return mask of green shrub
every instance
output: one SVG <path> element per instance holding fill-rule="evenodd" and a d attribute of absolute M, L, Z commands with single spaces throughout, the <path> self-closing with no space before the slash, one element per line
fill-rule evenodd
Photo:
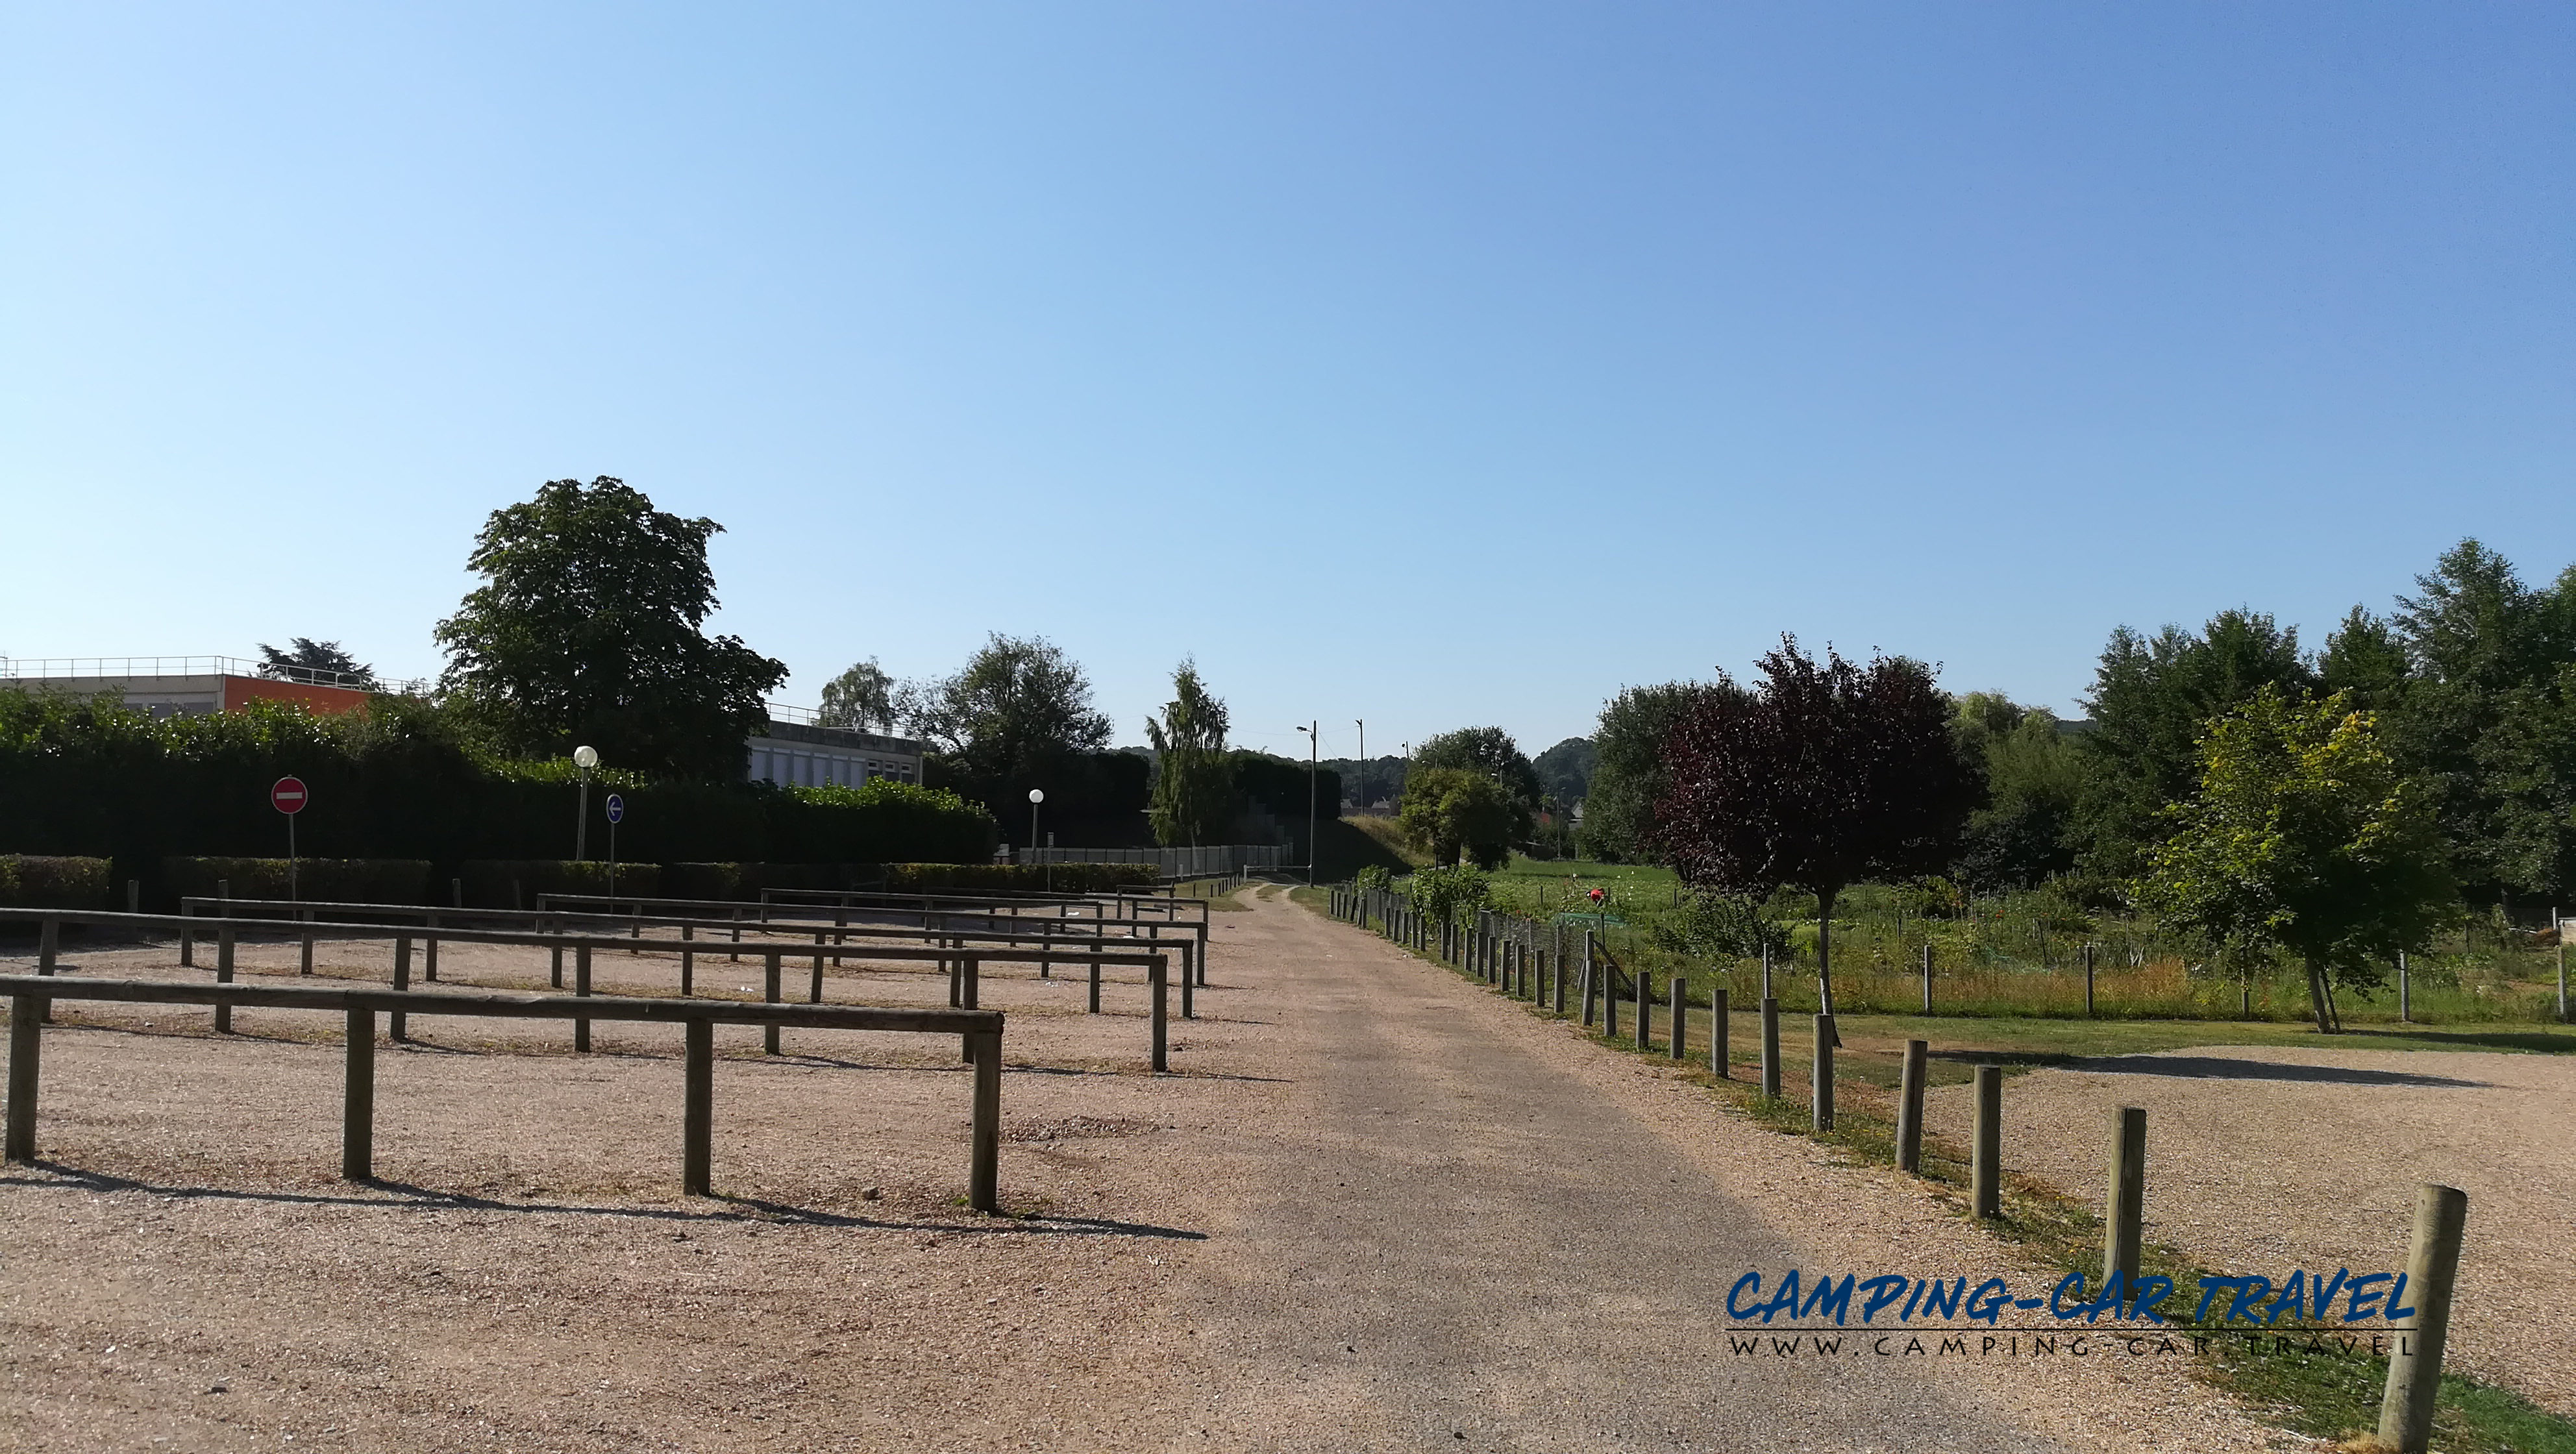
<path fill-rule="evenodd" d="M 387 859 L 297 859 L 295 866 L 293 897 L 316 902 L 415 904 L 430 902 L 430 864 L 423 860 Z M 220 857 L 169 857 L 162 862 L 162 882 L 173 897 L 214 895 L 227 883 L 232 897 L 248 899 L 286 899 L 289 894 L 289 860 L 282 858 Z"/>
<path fill-rule="evenodd" d="M 885 880 L 882 869 L 872 864 L 726 863 L 676 863 L 662 865 L 660 893 L 665 897 L 755 901 L 764 889 L 823 890 L 863 890 L 876 888 Z"/>
<path fill-rule="evenodd" d="M 92 910 L 109 909 L 112 898 L 112 863 L 104 858 L 0 855 L 0 904 L 11 907 Z"/>
<path fill-rule="evenodd" d="M 1434 922 L 1458 922 L 1477 910 L 1490 907 L 1492 883 L 1486 871 L 1472 865 L 1463 864 L 1450 867 L 1418 869 L 1410 879 L 1410 899 L 1415 908 Z"/>
<path fill-rule="evenodd" d="M 610 865 L 600 860 L 468 860 L 459 866 L 468 906 L 504 908 L 534 908 L 540 894 L 604 894 L 610 891 Z M 661 868 L 653 863 L 620 863 L 614 867 L 614 890 L 621 895 L 652 897 L 660 894 Z"/>
<path fill-rule="evenodd" d="M 1382 891 L 1388 889 L 1393 881 L 1392 875 L 1385 865 L 1371 863 L 1360 868 L 1354 878 L 1354 888 L 1364 892 L 1373 890 Z"/>

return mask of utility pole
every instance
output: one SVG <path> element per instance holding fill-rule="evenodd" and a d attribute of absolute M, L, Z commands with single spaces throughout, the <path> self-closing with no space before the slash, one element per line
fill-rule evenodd
<path fill-rule="evenodd" d="M 1355 719 L 1355 726 L 1358 730 L 1358 743 L 1357 770 L 1360 775 L 1359 791 L 1365 798 L 1367 781 L 1366 774 L 1368 764 L 1365 749 L 1365 733 L 1363 720 Z M 1364 808 L 1370 805 L 1362 801 L 1359 805 Z"/>

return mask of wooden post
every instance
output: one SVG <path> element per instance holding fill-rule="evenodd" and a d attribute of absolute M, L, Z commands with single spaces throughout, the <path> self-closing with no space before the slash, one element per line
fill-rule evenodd
<path fill-rule="evenodd" d="M 560 942 L 550 946 L 550 987 L 560 990 L 563 986 L 563 952 Z M 541 924 L 541 932 L 554 933 L 557 929 Z"/>
<path fill-rule="evenodd" d="M 1650 1024 L 1652 1003 L 1648 985 L 1641 968 L 1632 974 L 1632 992 L 1634 996 L 1635 1024 L 1634 1029 L 1636 1049 L 1643 1050 L 1650 1048 Z"/>
<path fill-rule="evenodd" d="M 180 907 L 181 926 L 179 944 L 179 962 L 182 967 L 195 967 L 193 958 L 194 936 L 190 921 L 194 918 L 194 906 L 183 901 Z"/>
<path fill-rule="evenodd" d="M 575 948 L 575 995 L 588 997 L 592 991 L 592 948 L 588 942 L 581 942 Z M 577 1052 L 588 1052 L 591 1047 L 591 1021 L 585 1017 L 575 1019 L 575 1048 Z"/>
<path fill-rule="evenodd" d="M 1551 1005 L 1553 1013 L 1561 1018 L 1567 1012 L 1567 974 L 1560 948 L 1553 958 L 1552 965 L 1544 967 L 1551 973 L 1553 982 Z M 1562 932 L 1560 928 L 1557 937 L 1560 947 L 1562 943 Z"/>
<path fill-rule="evenodd" d="M 126 886 L 127 890 L 126 897 L 127 902 L 126 913 L 140 914 L 140 882 L 136 879 L 129 879 Z"/>
<path fill-rule="evenodd" d="M 1581 1025 L 1588 1030 L 1595 1024 L 1597 1014 L 1595 1002 L 1599 986 L 1592 941 L 1592 930 L 1586 929 L 1582 940 L 1581 977 Z"/>
<path fill-rule="evenodd" d="M 2398 997 L 2401 1023 L 2411 1022 L 2411 1002 L 2407 954 L 2401 950 L 2397 956 Z"/>
<path fill-rule="evenodd" d="M 1782 1072 L 1780 1050 L 1780 1016 L 1778 1000 L 1766 994 L 1759 1003 L 1761 1058 L 1761 1094 L 1774 1100 L 1780 1096 L 1782 1087 Z"/>
<path fill-rule="evenodd" d="M 711 1195 L 713 1021 L 695 1018 L 684 1026 L 683 1195 L 700 1197 Z"/>
<path fill-rule="evenodd" d="M 1916 1039 L 1906 1041 L 1902 1065 L 1896 1151 L 1896 1163 L 1899 1170 L 1918 1175 L 1920 1170 L 1923 1106 L 1928 1067 L 1928 1041 Z"/>
<path fill-rule="evenodd" d="M 2106 1283 L 2114 1273 L 2125 1274 L 2125 1285 L 2134 1290 L 2139 1279 L 2146 1144 L 2146 1110 L 2140 1106 L 2117 1107 L 2111 1115 L 2105 1219 L 2106 1241 L 2103 1277 Z"/>
<path fill-rule="evenodd" d="M 1681 976 L 1676 975 L 1670 978 L 1669 1041 L 1669 1057 L 1676 1062 L 1685 1058 L 1687 1006 L 1686 980 Z"/>
<path fill-rule="evenodd" d="M 693 996 L 694 962 L 694 950 L 685 948 L 681 953 L 680 964 L 680 978 L 681 994 L 684 998 Z M 684 943 L 694 941 L 694 925 L 682 924 L 680 934 Z"/>
<path fill-rule="evenodd" d="M 216 974 L 216 983 L 231 983 L 234 979 L 235 933 L 228 914 L 218 932 L 218 963 Z M 214 1030 L 220 1034 L 232 1033 L 231 1005 L 219 1004 L 213 1008 Z"/>
<path fill-rule="evenodd" d="M 764 1002 L 777 1004 L 781 998 L 781 951 L 772 948 L 764 953 Z M 780 1028 L 773 1024 L 764 1027 L 764 1053 L 772 1055 L 780 1054 Z"/>
<path fill-rule="evenodd" d="M 1181 980 L 1181 1012 L 1184 1019 L 1195 1019 L 1193 982 L 1195 978 L 1188 944 L 1184 942 L 1179 947 L 1180 954 L 1179 965 Z M 1159 929 L 1151 933 L 1151 939 L 1159 941 Z"/>
<path fill-rule="evenodd" d="M 439 941 L 435 932 L 439 917 L 434 913 L 425 915 L 425 924 L 423 960 L 423 977 L 426 982 L 438 982 L 438 957 Z"/>
<path fill-rule="evenodd" d="M 743 911 L 737 906 L 731 910 L 730 916 L 732 920 L 731 942 L 738 945 L 742 937 L 741 920 Z M 729 962 L 739 962 L 739 951 L 733 951 L 728 954 Z"/>
<path fill-rule="evenodd" d="M 1095 945 L 1090 954 L 1088 967 L 1089 977 L 1088 1013 L 1097 1015 L 1100 1011 L 1102 976 L 1102 949 Z"/>
<path fill-rule="evenodd" d="M 825 954 L 818 952 L 812 958 L 809 992 L 809 1002 L 819 1004 L 823 1002 L 824 988 Z M 822 943 L 824 936 L 818 933 L 817 937 L 818 947 Z"/>
<path fill-rule="evenodd" d="M 2002 1067 L 1998 1065 L 1975 1066 L 1973 1135 L 1972 1140 L 1972 1214 L 1980 1219 L 2000 1217 L 2000 1143 L 2002 1095 Z"/>
<path fill-rule="evenodd" d="M 310 927 L 315 921 L 315 911 L 308 909 L 303 911 L 301 916 L 307 926 L 301 935 L 300 975 L 310 976 L 313 972 L 315 941 L 315 931 Z"/>
<path fill-rule="evenodd" d="M 49 1005 L 41 996 L 12 996 L 10 1047 L 7 1087 L 5 1146 L 0 1146 L 0 1160 L 19 1164 L 32 1163 L 36 1158 L 36 1130 L 40 1058 L 41 1024 Z"/>
<path fill-rule="evenodd" d="M 1157 954 L 1149 964 L 1152 1007 L 1151 1069 L 1156 1072 L 1167 1071 L 1167 993 L 1166 960 Z"/>
<path fill-rule="evenodd" d="M 1001 1035 L 996 1031 L 969 1036 L 974 1069 L 969 1202 L 972 1210 L 989 1214 L 998 1213 L 998 1155 L 1001 1115 Z"/>
<path fill-rule="evenodd" d="M 38 966 L 37 971 L 40 976 L 51 976 L 56 972 L 59 950 L 59 920 L 50 916 L 40 920 Z"/>
<path fill-rule="evenodd" d="M 1710 1071 L 1721 1080 L 1731 1078 L 1730 1052 L 1729 990 L 1721 983 L 1711 989 Z"/>
<path fill-rule="evenodd" d="M 1817 1132 L 1832 1130 L 1834 1123 L 1834 1102 L 1833 1049 L 1838 1042 L 1831 1015 L 1818 1014 L 1813 1017 L 1814 1042 L 1811 1089 L 1812 1126 Z"/>
<path fill-rule="evenodd" d="M 354 1007 L 346 1010 L 342 1178 L 351 1181 L 372 1180 L 372 1130 L 374 1089 L 375 1011 Z"/>
<path fill-rule="evenodd" d="M 2410 1260 L 2398 1287 L 2413 1298 L 2412 1315 L 2398 1323 L 2395 1350 L 2389 1361 L 2377 1438 L 2380 1445 L 2398 1454 L 2422 1454 L 2429 1446 L 2458 1258 L 2462 1246 L 2467 1198 L 2461 1190 L 2432 1183 L 2419 1184 Z M 2392 1290 L 2388 1302 L 2394 1306 L 2400 1294 Z"/>
<path fill-rule="evenodd" d="M 1615 959 L 1605 958 L 1602 974 L 1603 1035 L 1612 1041 L 1619 1037 L 1619 998 L 1617 994 L 1617 967 Z"/>
<path fill-rule="evenodd" d="M 410 936 L 396 935 L 392 988 L 400 992 L 410 988 Z M 400 1042 L 407 1040 L 407 1013 L 402 1011 L 391 1011 L 388 1016 L 388 1032 L 391 1039 Z"/>
<path fill-rule="evenodd" d="M 2089 941 L 2083 945 L 2084 993 L 2085 1012 L 2088 1018 L 2094 1017 L 2096 1012 L 2095 985 L 2095 945 Z"/>

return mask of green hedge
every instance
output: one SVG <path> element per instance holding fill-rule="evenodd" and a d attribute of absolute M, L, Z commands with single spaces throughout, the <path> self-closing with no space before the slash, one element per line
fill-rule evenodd
<path fill-rule="evenodd" d="M 505 908 L 534 908 L 539 894 L 604 894 L 610 891 L 609 865 L 602 860 L 470 860 L 459 866 L 467 906 Z M 617 894 L 651 898 L 662 892 L 662 870 L 659 864 L 621 862 L 615 866 L 614 887 Z"/>
<path fill-rule="evenodd" d="M 294 865 L 294 897 L 319 902 L 414 904 L 430 902 L 431 864 L 424 860 L 298 859 Z M 250 899 L 289 898 L 289 860 L 282 858 L 173 856 L 162 861 L 161 880 L 171 897 L 216 895 L 226 883 L 232 897 Z"/>
<path fill-rule="evenodd" d="M 764 889 L 839 890 L 877 889 L 885 880 L 882 866 L 863 864 L 794 864 L 753 862 L 749 863 L 679 863 L 663 865 L 662 890 L 667 897 L 683 898 L 756 900 Z"/>
<path fill-rule="evenodd" d="M 174 856 L 274 857 L 287 849 L 286 824 L 268 802 L 271 783 L 295 774 L 311 788 L 310 806 L 295 820 L 299 851 L 318 858 L 427 860 L 436 898 L 467 860 L 552 860 L 573 847 L 582 796 L 568 763 L 498 763 L 479 754 L 436 709 L 413 700 L 380 696 L 366 713 L 319 718 L 282 704 L 256 704 L 247 711 L 155 720 L 111 704 L 0 686 L 0 850 L 113 859 L 110 882 L 141 879 L 148 905 L 164 909 L 176 897 L 162 870 Z M 610 789 L 623 793 L 628 814 L 617 835 L 619 857 L 647 863 L 715 861 L 820 864 L 986 860 L 998 839 L 993 817 L 949 792 L 880 779 L 857 787 L 777 789 L 763 784 L 647 781 L 604 773 L 589 792 L 591 856 L 606 856 L 603 798 Z"/>
<path fill-rule="evenodd" d="M 111 862 L 105 858 L 54 856 L 0 855 L 0 906 L 104 911 L 112 906 L 113 879 Z"/>
<path fill-rule="evenodd" d="M 1158 867 L 1148 864 L 1079 864 L 1037 865 L 900 863 L 885 865 L 887 888 L 891 891 L 918 891 L 942 889 L 989 890 L 1045 890 L 1051 885 L 1054 891 L 1074 893 L 1108 892 L 1124 888 L 1154 887 L 1160 883 Z"/>

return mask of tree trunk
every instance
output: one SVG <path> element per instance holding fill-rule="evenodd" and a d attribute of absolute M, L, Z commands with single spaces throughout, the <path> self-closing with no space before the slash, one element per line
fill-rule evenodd
<path fill-rule="evenodd" d="M 1818 890 L 1819 914 L 1819 972 L 1820 1013 L 1830 1016 L 1834 1014 L 1830 975 L 1830 948 L 1833 908 L 1838 892 L 1838 887 Z"/>
<path fill-rule="evenodd" d="M 2322 1034 L 2331 1034 L 2335 1031 L 2331 1023 L 2326 999 L 2324 966 L 2320 963 L 2312 961 L 2306 966 L 2316 1029 Z"/>

